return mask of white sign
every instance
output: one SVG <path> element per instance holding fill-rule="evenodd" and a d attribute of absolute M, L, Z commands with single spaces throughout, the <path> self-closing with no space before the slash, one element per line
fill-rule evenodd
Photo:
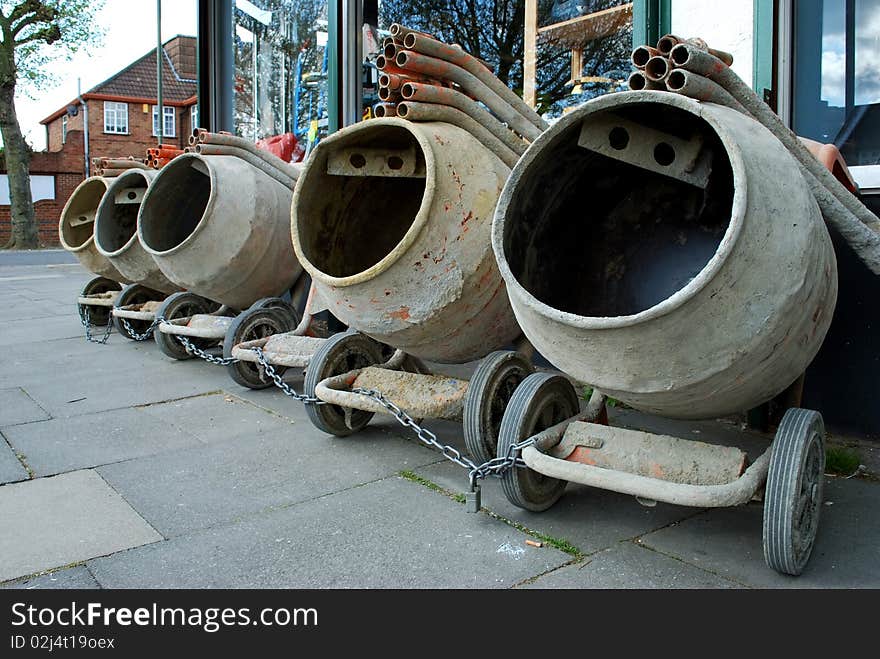
<path fill-rule="evenodd" d="M 51 175 L 30 175 L 30 181 L 32 197 L 34 203 L 41 200 L 55 200 L 55 177 Z M 0 205 L 10 205 L 10 195 L 8 178 L 8 174 L 0 174 Z"/>

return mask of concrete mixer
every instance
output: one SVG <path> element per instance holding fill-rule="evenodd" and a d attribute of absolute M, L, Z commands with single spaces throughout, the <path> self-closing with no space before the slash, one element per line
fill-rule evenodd
<path fill-rule="evenodd" d="M 233 344 L 291 330 L 299 324 L 298 314 L 288 300 L 303 271 L 294 255 L 289 232 L 289 208 L 296 169 L 266 153 L 265 160 L 242 147 L 207 146 L 203 152 L 182 154 L 164 167 L 150 185 L 142 201 L 137 227 L 139 241 L 166 278 L 187 290 L 170 295 L 155 312 L 160 322 L 154 339 L 165 355 L 180 360 L 196 356 L 228 367 L 238 379 L 260 383 L 261 374 L 248 363 L 243 363 L 228 354 Z M 209 353 L 207 348 L 226 345 L 224 358 Z M 230 140 L 254 148 L 243 139 L 219 135 L 218 139 Z M 211 304 L 223 305 L 212 311 Z M 211 135 L 199 130 L 196 135 Z"/>
<path fill-rule="evenodd" d="M 62 247 L 75 255 L 83 267 L 98 276 L 86 283 L 77 299 L 78 312 L 88 340 L 92 341 L 91 326 L 107 326 L 107 332 L 99 342 L 106 342 L 112 328 L 111 311 L 124 284 L 133 283 L 120 273 L 106 257 L 98 251 L 95 241 L 94 232 L 97 210 L 112 180 L 99 177 L 90 177 L 78 185 L 67 201 L 62 211 L 59 226 L 59 237 Z"/>
<path fill-rule="evenodd" d="M 534 370 L 525 354 L 499 350 L 513 343 L 520 334 L 490 247 L 490 227 L 496 201 L 510 170 L 502 160 L 463 128 L 442 122 L 417 123 L 389 117 L 350 126 L 323 140 L 315 150 L 295 188 L 292 210 L 292 234 L 297 257 L 312 277 L 318 298 L 352 331 L 328 339 L 311 355 L 305 377 L 305 392 L 328 404 L 306 407 L 312 422 L 324 432 L 344 437 L 364 427 L 375 413 L 394 413 L 400 418 L 439 418 L 463 421 L 468 449 L 480 462 L 492 456 L 500 415 L 516 385 Z M 484 358 L 471 381 L 429 373 L 422 360 L 451 364 L 462 363 Z M 396 349 L 386 362 L 379 345 Z"/>
<path fill-rule="evenodd" d="M 818 206 L 792 155 L 769 130 L 747 115 L 730 108 L 656 90 L 607 95 L 569 112 L 531 145 L 514 170 L 498 203 L 491 242 L 519 324 L 536 349 L 569 378 L 553 373 L 532 374 L 517 388 L 502 419 L 497 456 L 520 455 L 525 465 L 502 474 L 503 491 L 514 505 L 538 512 L 556 503 L 569 481 L 679 505 L 713 507 L 745 504 L 764 486 L 764 547 L 768 565 L 781 572 L 798 575 L 809 557 L 818 524 L 825 454 L 822 416 L 815 411 L 792 408 L 785 413 L 771 446 L 758 457 L 735 448 L 610 427 L 602 410 L 608 395 L 639 410 L 672 418 L 713 418 L 753 408 L 775 397 L 797 381 L 816 354 L 831 323 L 838 287 L 835 255 Z M 571 380 L 593 387 L 592 397 L 583 411 Z"/>
<path fill-rule="evenodd" d="M 114 325 L 120 334 L 132 340 L 143 340 L 152 336 L 156 310 L 167 295 L 182 290 L 179 286 L 168 279 L 157 266 L 153 257 L 144 250 L 137 237 L 137 221 L 142 201 L 151 182 L 158 174 L 157 170 L 129 169 L 112 179 L 97 209 L 94 227 L 94 240 L 97 250 L 127 279 L 133 282 L 122 289 L 116 299 L 112 312 Z"/>

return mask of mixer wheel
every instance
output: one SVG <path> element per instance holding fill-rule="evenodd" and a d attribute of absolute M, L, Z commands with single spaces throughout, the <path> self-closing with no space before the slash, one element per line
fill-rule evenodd
<path fill-rule="evenodd" d="M 381 344 L 353 329 L 333 336 L 326 340 L 313 357 L 306 371 L 304 383 L 304 393 L 309 396 L 315 396 L 315 389 L 322 380 L 357 369 L 385 362 Z M 373 417 L 373 413 L 361 410 L 351 409 L 329 405 L 306 405 L 306 412 L 313 424 L 319 429 L 326 433 L 341 437 L 350 435 L 364 428 Z"/>
<path fill-rule="evenodd" d="M 248 310 L 254 310 L 270 308 L 281 312 L 288 317 L 290 324 L 292 330 L 299 324 L 300 316 L 299 312 L 289 303 L 280 297 L 267 297 L 259 300 L 252 304 Z"/>
<path fill-rule="evenodd" d="M 796 576 L 802 573 L 809 559 L 816 537 L 822 502 L 825 462 L 824 422 L 820 413 L 811 410 L 791 408 L 784 415 L 773 442 L 764 498 L 763 529 L 763 549 L 766 563 L 777 572 Z"/>
<path fill-rule="evenodd" d="M 99 306 L 77 304 L 77 308 L 80 316 L 84 321 L 86 317 L 86 313 L 88 313 L 89 324 L 93 326 L 105 326 L 111 321 L 110 308 Z M 113 291 L 119 291 L 123 287 L 117 282 L 105 277 L 100 276 L 92 279 L 84 285 L 80 293 L 80 297 L 86 297 L 90 295 L 95 295 Z"/>
<path fill-rule="evenodd" d="M 481 464 L 496 456 L 499 429 L 506 409 L 517 387 L 534 370 L 531 364 L 521 353 L 510 351 L 496 351 L 487 356 L 479 365 L 471 378 L 466 395 L 463 413 L 463 431 L 465 443 L 472 456 Z"/>
<path fill-rule="evenodd" d="M 164 301 L 157 311 L 157 316 L 170 320 L 187 317 L 199 314 L 207 314 L 215 310 L 217 305 L 195 294 L 185 291 L 172 294 Z M 174 335 L 163 333 L 158 327 L 154 334 L 155 341 L 163 354 L 176 360 L 186 360 L 192 357 Z M 205 349 L 216 343 L 214 340 L 189 338 L 191 342 L 201 349 Z"/>
<path fill-rule="evenodd" d="M 262 308 L 251 307 L 235 318 L 225 335 L 223 349 L 224 358 L 231 358 L 233 347 L 239 344 L 284 333 L 292 330 L 290 313 L 270 306 Z M 273 385 L 272 380 L 265 376 L 263 370 L 257 363 L 248 361 L 239 361 L 226 364 L 231 377 L 237 384 L 252 389 L 263 389 Z M 283 374 L 285 367 L 272 366 L 277 375 Z"/>
<path fill-rule="evenodd" d="M 163 295 L 156 291 L 140 284 L 134 283 L 124 287 L 117 298 L 115 306 L 120 307 L 139 304 L 143 304 L 147 302 L 162 299 Z M 142 335 L 149 329 L 152 321 L 142 320 L 127 319 L 127 323 L 137 334 Z M 136 340 L 134 336 L 130 333 L 122 318 L 114 316 L 113 319 L 116 330 L 123 336 L 131 340 Z"/>
<path fill-rule="evenodd" d="M 497 457 L 505 457 L 510 447 L 552 426 L 576 415 L 579 411 L 578 396 L 571 382 L 561 375 L 542 372 L 532 374 L 525 378 L 513 394 L 501 421 L 498 438 Z M 547 477 L 527 467 L 518 467 L 506 471 L 501 477 L 502 488 L 509 501 L 518 507 L 537 512 L 548 509 L 560 498 L 567 484 L 564 480 Z"/>

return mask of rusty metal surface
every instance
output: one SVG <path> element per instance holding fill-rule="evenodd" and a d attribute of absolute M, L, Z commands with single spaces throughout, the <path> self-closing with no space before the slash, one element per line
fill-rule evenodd
<path fill-rule="evenodd" d="M 182 154 L 164 167 L 151 185 L 144 199 L 138 224 L 139 239 L 167 277 L 193 293 L 237 309 L 244 309 L 260 298 L 281 295 L 295 282 L 302 270 L 293 252 L 290 237 L 289 218 L 291 190 L 255 167 L 235 157 Z"/>
<path fill-rule="evenodd" d="M 816 202 L 792 156 L 764 126 L 732 109 L 658 92 L 629 92 L 596 98 L 566 115 L 531 146 L 513 172 L 497 209 L 492 242 L 520 325 L 535 348 L 563 372 L 641 410 L 675 418 L 712 418 L 752 408 L 781 392 L 802 373 L 818 351 L 831 322 L 837 293 L 837 270 L 833 249 Z M 657 122 L 705 125 L 707 144 L 717 151 L 706 194 L 668 177 L 656 178 L 647 169 L 614 170 L 610 160 L 575 146 L 583 123 L 608 110 L 653 125 Z M 612 191 L 584 208 L 583 201 L 595 188 L 610 185 Z M 587 259 L 582 246 L 590 245 Z"/>
<path fill-rule="evenodd" d="M 77 304 L 89 306 L 112 307 L 114 306 L 119 294 L 119 291 L 108 291 L 108 292 L 89 295 L 87 296 L 79 296 L 77 299 Z"/>
<path fill-rule="evenodd" d="M 257 363 L 258 359 L 252 348 L 261 348 L 266 359 L 270 364 L 287 367 L 302 368 L 308 366 L 313 356 L 326 339 L 299 335 L 295 332 L 289 332 L 238 344 L 232 350 L 231 356 L 241 360 Z"/>
<path fill-rule="evenodd" d="M 509 170 L 462 128 L 440 123 L 413 123 L 398 119 L 376 119 L 341 130 L 319 143 L 296 186 L 292 209 L 292 234 L 297 255 L 312 277 L 318 293 L 333 314 L 345 324 L 397 349 L 430 361 L 456 363 L 471 361 L 510 344 L 519 333 L 489 242 L 492 213 Z M 329 158 L 338 151 L 381 145 L 394 150 L 415 146 L 426 170 L 426 179 L 334 176 L 327 171 Z"/>
<path fill-rule="evenodd" d="M 721 446 L 669 436 L 585 422 L 574 422 L 567 427 L 562 441 L 549 453 L 554 457 L 566 460 L 673 482 L 700 485 L 719 485 L 731 482 L 742 474 L 746 465 L 746 453 L 735 447 Z"/>
<path fill-rule="evenodd" d="M 179 318 L 159 323 L 159 330 L 164 333 L 190 337 L 222 340 L 234 319 L 230 317 L 207 314 L 198 314 L 188 318 Z"/>
<path fill-rule="evenodd" d="M 153 300 L 140 304 L 135 304 L 114 308 L 112 312 L 114 316 L 134 320 L 143 320 L 150 321 L 154 320 L 157 312 L 163 301 L 161 300 Z"/>
<path fill-rule="evenodd" d="M 141 206 L 148 187 L 158 172 L 153 170 L 129 169 L 113 180 L 104 194 L 95 214 L 94 231 L 95 246 L 126 279 L 166 294 L 178 291 L 180 287 L 168 279 L 158 267 L 153 257 L 142 248 L 137 235 L 137 222 Z"/>
<path fill-rule="evenodd" d="M 322 381 L 316 388 L 316 395 L 326 402 L 346 407 L 387 414 L 388 410 L 377 401 L 367 396 L 350 392 L 355 388 L 380 390 L 384 396 L 412 417 L 454 420 L 461 420 L 464 401 L 468 386 L 467 381 L 445 376 L 416 374 L 379 367 L 368 367 Z"/>

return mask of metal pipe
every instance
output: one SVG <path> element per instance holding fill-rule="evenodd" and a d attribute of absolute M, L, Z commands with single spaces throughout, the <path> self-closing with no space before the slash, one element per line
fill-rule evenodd
<path fill-rule="evenodd" d="M 163 79 L 162 62 L 163 64 L 163 51 L 161 31 L 161 18 L 162 0 L 157 0 L 157 12 L 156 16 L 157 36 L 156 58 L 157 72 L 157 131 L 158 143 L 162 144 L 164 136 Z"/>
<path fill-rule="evenodd" d="M 842 235 L 859 237 L 856 242 L 850 244 L 866 265 L 876 274 L 880 274 L 880 246 L 863 231 L 852 224 L 859 222 L 876 235 L 880 228 L 880 220 L 837 180 L 834 175 L 815 158 L 797 137 L 772 111 L 732 70 L 716 57 L 690 44 L 679 44 L 673 48 L 671 57 L 674 65 L 708 78 L 718 83 L 756 119 L 771 131 L 795 157 L 807 171 L 825 187 L 849 212 L 845 216 L 828 207 L 830 214 L 826 217 Z"/>
<path fill-rule="evenodd" d="M 666 78 L 666 89 L 700 101 L 716 103 L 736 110 L 746 115 L 751 116 L 745 108 L 724 89 L 716 83 L 704 77 L 682 69 L 673 69 Z"/>
<path fill-rule="evenodd" d="M 397 103 L 378 103 L 373 106 L 374 114 L 377 118 L 390 117 L 397 116 Z"/>
<path fill-rule="evenodd" d="M 104 168 L 110 167 L 113 168 L 123 168 L 130 169 L 134 168 L 143 169 L 149 169 L 143 162 L 132 159 L 118 159 L 111 158 L 107 159 L 102 159 L 100 164 Z"/>
<path fill-rule="evenodd" d="M 407 82 L 415 82 L 429 84 L 436 86 L 449 86 L 438 79 L 423 76 L 389 73 L 383 72 L 379 77 L 379 85 L 394 90 L 398 89 Z"/>
<path fill-rule="evenodd" d="M 431 103 L 423 103 L 407 101 L 397 105 L 397 113 L 399 117 L 412 121 L 439 121 L 458 126 L 472 135 L 481 143 L 504 162 L 508 167 L 513 168 L 520 157 L 516 152 L 496 137 L 486 128 L 461 111 L 453 107 Z"/>
<path fill-rule="evenodd" d="M 411 33 L 404 36 L 404 47 L 410 50 L 455 64 L 474 76 L 502 99 L 521 115 L 541 131 L 545 130 L 549 126 L 532 107 L 528 105 L 512 90 L 498 79 L 486 65 L 466 52 L 459 45 L 450 45 L 436 40 L 426 35 Z"/>
<path fill-rule="evenodd" d="M 658 49 L 645 45 L 632 50 L 631 61 L 634 66 L 639 69 L 644 69 L 648 62 L 651 58 L 662 54 Z"/>
<path fill-rule="evenodd" d="M 387 87 L 380 87 L 378 92 L 378 96 L 381 101 L 393 103 L 398 102 L 401 98 L 401 93 L 396 90 L 392 90 Z"/>
<path fill-rule="evenodd" d="M 408 101 L 425 102 L 450 106 L 462 111 L 488 130 L 519 156 L 526 151 L 527 145 L 510 130 L 500 122 L 490 113 L 464 94 L 448 88 L 411 82 L 407 82 L 401 88 L 401 96 Z"/>
<path fill-rule="evenodd" d="M 667 34 L 660 38 L 657 43 L 657 49 L 661 55 L 669 55 L 673 47 L 686 41 L 682 38 L 671 34 Z"/>
<path fill-rule="evenodd" d="M 644 73 L 648 80 L 655 82 L 663 82 L 670 71 L 672 67 L 668 59 L 662 56 L 656 56 L 649 59 L 644 69 Z"/>
<path fill-rule="evenodd" d="M 647 78 L 642 71 L 635 71 L 629 76 L 628 83 L 629 89 L 634 91 L 651 90 L 665 90 L 666 86 L 662 83 L 652 81 Z"/>
<path fill-rule="evenodd" d="M 89 126 L 88 105 L 81 95 L 81 83 L 79 77 L 77 80 L 77 97 L 83 109 L 84 137 L 84 147 L 85 175 L 86 179 L 90 178 L 90 156 L 89 133 Z"/>
<path fill-rule="evenodd" d="M 299 175 L 299 168 L 279 158 L 270 152 L 257 148 L 256 145 L 245 139 L 229 135 L 203 131 L 198 134 L 197 139 L 198 143 L 232 146 L 248 152 L 260 159 L 281 172 L 296 180 Z"/>
<path fill-rule="evenodd" d="M 512 107 L 508 103 L 471 73 L 450 62 L 408 50 L 398 53 L 396 61 L 398 66 L 403 69 L 437 78 L 450 80 L 460 85 L 464 91 L 472 95 L 487 106 L 499 119 L 507 123 L 518 133 L 530 141 L 534 141 L 543 131 L 535 126 Z"/>
<path fill-rule="evenodd" d="M 249 152 L 234 146 L 211 144 L 199 144 L 194 147 L 196 153 L 207 156 L 222 155 L 236 157 L 250 164 L 259 169 L 274 179 L 292 190 L 295 187 L 296 179 L 274 167 L 269 163 L 255 156 Z"/>

